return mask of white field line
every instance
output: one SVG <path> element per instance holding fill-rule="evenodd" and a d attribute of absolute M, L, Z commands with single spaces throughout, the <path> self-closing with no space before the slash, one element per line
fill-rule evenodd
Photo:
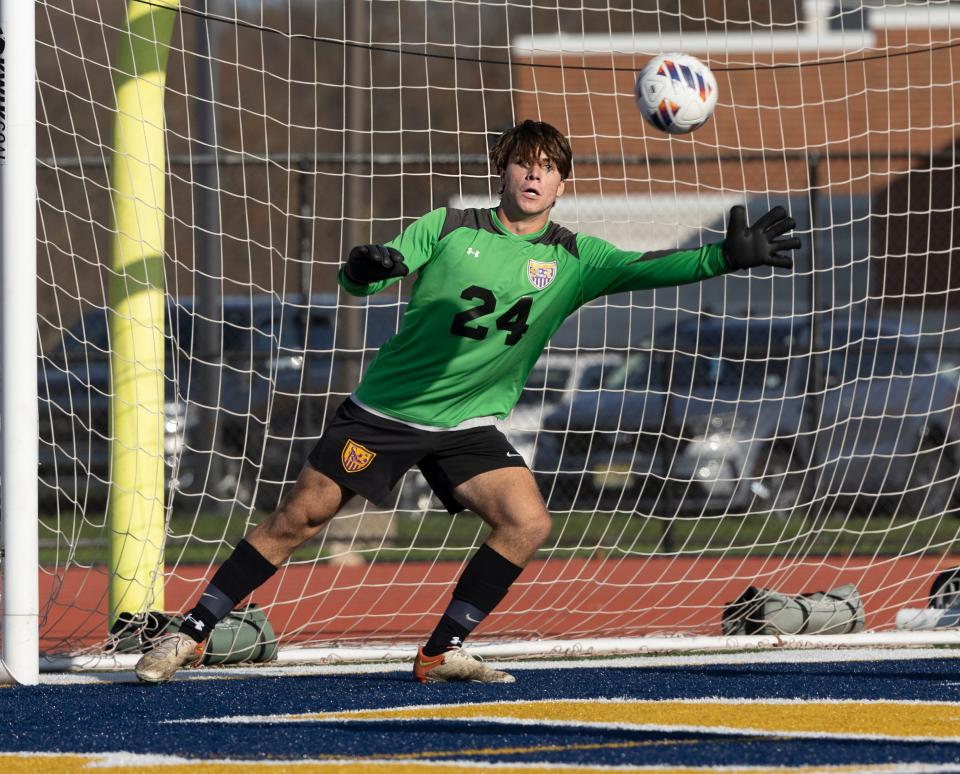
<path fill-rule="evenodd" d="M 589 659 L 568 658 L 563 660 L 537 659 L 517 661 L 490 661 L 491 665 L 512 671 L 599 668 L 625 668 L 700 667 L 710 665 L 739 664 L 871 662 L 960 658 L 960 649 L 921 648 L 896 650 L 863 648 L 845 649 L 823 649 L 781 650 L 660 656 L 613 657 Z M 182 670 L 175 679 L 203 680 L 208 679 L 266 677 L 296 677 L 320 675 L 354 675 L 405 671 L 410 668 L 405 661 L 392 661 L 387 663 L 279 664 L 252 665 Z M 115 665 L 112 671 L 103 671 L 103 667 L 89 671 L 63 672 L 43 672 L 40 677 L 41 683 L 61 685 L 127 682 L 136 681 L 131 671 L 139 656 L 131 653 L 124 661 Z"/>

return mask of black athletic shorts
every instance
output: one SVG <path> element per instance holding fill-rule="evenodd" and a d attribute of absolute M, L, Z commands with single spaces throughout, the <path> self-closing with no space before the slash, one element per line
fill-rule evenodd
<path fill-rule="evenodd" d="M 500 430 L 490 425 L 472 429 L 427 431 L 377 416 L 365 410 L 348 398 L 339 408 L 318 442 L 308 456 L 309 464 L 353 492 L 385 508 L 390 504 L 389 494 L 407 470 L 416 465 L 449 513 L 461 512 L 465 507 L 456 500 L 453 491 L 458 485 L 483 472 L 508 467 L 526 467 L 526 463 Z"/>

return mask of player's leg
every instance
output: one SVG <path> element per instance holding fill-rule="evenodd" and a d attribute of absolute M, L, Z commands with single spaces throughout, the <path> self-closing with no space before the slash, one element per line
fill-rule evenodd
<path fill-rule="evenodd" d="M 203 641 L 218 622 L 246 597 L 269 579 L 297 548 L 314 535 L 332 518 L 352 494 L 336 481 L 308 464 L 302 469 L 294 485 L 271 515 L 240 541 L 234 551 L 220 567 L 202 594 L 196 606 L 186 614 L 181 631 L 198 641 Z"/>
<path fill-rule="evenodd" d="M 137 663 L 135 671 L 141 681 L 151 683 L 167 682 L 180 667 L 199 660 L 202 655 L 204 642 L 218 622 L 228 614 L 241 601 L 270 578 L 295 549 L 318 532 L 353 494 L 345 487 L 309 465 L 304 466 L 294 485 L 271 515 L 239 542 L 234 551 L 219 568 L 193 608 L 186 614 L 179 633 L 164 638 Z"/>
<path fill-rule="evenodd" d="M 458 649 L 479 623 L 487 617 L 503 599 L 514 581 L 549 534 L 551 526 L 550 517 L 531 473 L 525 466 L 516 465 L 509 467 L 486 470 L 452 487 L 446 497 L 441 485 L 438 492 L 450 511 L 456 510 L 456 504 L 474 511 L 491 526 L 492 531 L 487 540 L 467 564 L 457 583 L 451 601 L 427 643 L 419 650 L 414 669 L 415 677 L 421 681 L 471 679 L 489 682 L 512 682 L 512 677 L 481 664 Z M 484 453 L 472 457 L 467 453 L 446 470 L 456 478 L 457 470 L 494 464 L 497 456 Z M 488 441 L 493 447 L 507 443 L 505 439 L 498 441 L 491 436 Z M 435 485 L 439 478 L 434 469 L 431 477 Z M 451 504 L 449 494 L 456 500 Z"/>
<path fill-rule="evenodd" d="M 204 642 L 216 624 L 250 593 L 269 579 L 298 546 L 316 534 L 354 493 L 376 503 L 386 504 L 390 491 L 410 465 L 409 460 L 422 456 L 419 440 L 424 433 L 393 422 L 385 421 L 363 410 L 348 399 L 339 408 L 312 451 L 294 486 L 274 512 L 239 543 L 233 553 L 218 570 L 196 604 L 185 617 L 179 634 L 164 639 L 137 664 L 137 676 L 147 682 L 165 682 L 179 667 L 196 660 Z"/>
<path fill-rule="evenodd" d="M 436 656 L 451 647 L 460 646 L 477 625 L 499 604 L 530 559 L 549 534 L 551 526 L 550 518 L 532 475 L 526 467 L 509 467 L 480 474 L 453 489 L 457 500 L 484 520 L 492 530 L 486 541 L 466 565 L 454 590 L 452 599 L 434 632 L 423 649 L 425 656 Z"/>

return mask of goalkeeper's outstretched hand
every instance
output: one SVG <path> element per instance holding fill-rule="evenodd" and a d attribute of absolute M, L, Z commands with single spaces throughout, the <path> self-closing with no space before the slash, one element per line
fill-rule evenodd
<path fill-rule="evenodd" d="M 791 256 L 782 252 L 801 248 L 801 240 L 796 237 L 781 236 L 795 227 L 795 222 L 782 206 L 776 206 L 758 219 L 752 226 L 748 226 L 745 207 L 738 205 L 731 208 L 725 239 L 723 243 L 723 255 L 728 265 L 733 269 L 748 269 L 753 267 L 766 265 L 788 269 L 793 268 L 793 260 Z"/>
<path fill-rule="evenodd" d="M 389 246 L 375 244 L 356 246 L 351 250 L 344 267 L 344 273 L 349 280 L 358 284 L 367 284 L 394 277 L 405 277 L 409 271 L 400 252 Z"/>

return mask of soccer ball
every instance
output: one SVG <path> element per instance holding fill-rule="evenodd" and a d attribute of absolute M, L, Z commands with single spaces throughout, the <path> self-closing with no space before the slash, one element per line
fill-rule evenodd
<path fill-rule="evenodd" d="M 650 60 L 637 77 L 635 88 L 635 98 L 641 114 L 648 122 L 659 130 L 673 134 L 689 133 L 706 123 L 715 108 L 718 96 L 718 88 L 716 80 L 710 69 L 695 57 L 681 53 L 659 55 Z"/>

